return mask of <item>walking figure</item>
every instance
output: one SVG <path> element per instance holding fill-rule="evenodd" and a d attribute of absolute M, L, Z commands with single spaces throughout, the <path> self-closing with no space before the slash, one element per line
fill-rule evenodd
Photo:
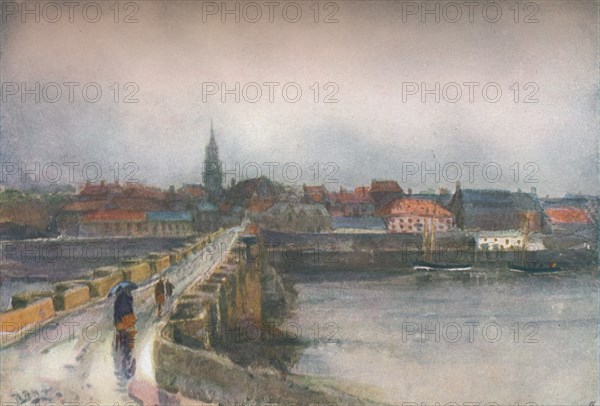
<path fill-rule="evenodd" d="M 117 290 L 114 306 L 114 323 L 116 331 L 115 338 L 115 348 L 114 357 L 117 374 L 129 379 L 135 374 L 136 366 L 136 362 L 132 351 L 134 347 L 137 330 L 135 329 L 136 319 L 133 307 L 133 299 L 131 291 L 129 287 L 125 287 Z"/>
<path fill-rule="evenodd" d="M 165 301 L 165 285 L 163 280 L 162 275 L 157 283 L 156 283 L 154 291 L 155 297 L 156 302 L 158 307 L 158 317 L 161 317 L 162 313 L 162 306 L 164 305 Z"/>
<path fill-rule="evenodd" d="M 165 282 L 166 295 L 169 299 L 172 296 L 174 288 L 174 285 L 170 282 L 168 278 L 167 278 Z"/>

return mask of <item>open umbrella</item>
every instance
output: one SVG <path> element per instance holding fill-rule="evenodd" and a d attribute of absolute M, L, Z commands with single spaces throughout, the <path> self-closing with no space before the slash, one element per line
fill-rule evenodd
<path fill-rule="evenodd" d="M 123 289 L 127 289 L 134 290 L 138 288 L 138 287 L 135 283 L 128 281 L 122 281 L 117 284 L 111 288 L 108 294 L 108 298 L 115 294 L 120 290 Z"/>

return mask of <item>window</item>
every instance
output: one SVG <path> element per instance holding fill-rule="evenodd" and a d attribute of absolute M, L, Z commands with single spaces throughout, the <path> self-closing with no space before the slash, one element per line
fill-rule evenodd
<path fill-rule="evenodd" d="M 409 226 L 409 230 L 412 230 L 414 228 L 411 226 Z"/>
<path fill-rule="evenodd" d="M 409 218 L 408 221 L 410 223 L 412 223 L 412 218 Z M 411 228 L 412 230 L 412 227 Z"/>
<path fill-rule="evenodd" d="M 509 239 L 506 239 L 505 242 L 506 245 L 509 245 Z"/>

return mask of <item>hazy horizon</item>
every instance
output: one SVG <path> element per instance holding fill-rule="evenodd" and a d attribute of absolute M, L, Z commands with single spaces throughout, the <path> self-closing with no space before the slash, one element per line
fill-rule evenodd
<path fill-rule="evenodd" d="M 430 14 L 425 22 L 402 2 L 338 2 L 321 2 L 317 24 L 312 2 L 297 2 L 304 13 L 297 23 L 286 22 L 279 7 L 269 23 L 263 3 L 259 21 L 251 24 L 252 10 L 241 11 L 240 23 L 204 8 L 208 2 L 136 2 L 138 10 L 121 8 L 117 24 L 109 4 L 101 2 L 103 14 L 97 24 L 83 20 L 80 8 L 75 10 L 73 23 L 68 21 L 65 5 L 61 20 L 52 24 L 44 14 L 39 23 L 2 11 L 0 73 L 3 81 L 0 120 L 0 161 L 39 164 L 77 162 L 81 166 L 97 162 L 106 180 L 126 181 L 128 161 L 136 164 L 134 179 L 160 187 L 201 182 L 202 163 L 212 117 L 222 160 L 238 181 L 256 175 L 256 162 L 264 175 L 285 182 L 282 170 L 287 163 L 288 178 L 295 178 L 295 167 L 303 170 L 295 185 L 325 183 L 329 189 L 367 185 L 374 179 L 392 179 L 415 192 L 443 187 L 454 190 L 454 181 L 460 180 L 463 188 L 537 189 L 538 195 L 561 196 L 568 193 L 598 194 L 598 2 L 534 1 L 539 10 L 520 8 L 518 17 L 508 3 L 501 3 L 502 17 L 498 22 L 488 22 L 480 11 L 491 3 L 480 1 L 470 23 L 464 7 L 461 20 L 450 24 L 446 2 L 435 3 L 446 13 L 438 24 Z M 11 82 L 32 89 L 37 81 L 42 87 L 56 81 L 64 94 L 55 104 L 45 100 L 54 94 L 51 85 L 39 104 L 34 102 L 34 95 L 12 94 Z M 450 86 L 437 103 L 433 95 L 409 94 L 411 84 L 443 87 L 453 82 L 459 85 L 463 96 L 453 104 L 456 87 Z M 248 93 L 236 103 L 233 95 L 206 95 L 207 83 L 247 86 Z M 91 82 L 99 83 L 103 95 L 96 104 L 82 99 L 81 88 Z M 503 91 L 500 100 L 493 103 L 482 98 L 481 87 L 494 82 Z M 298 102 L 285 101 L 280 89 L 289 82 L 303 91 Z M 67 100 L 66 82 L 78 82 L 72 103 Z M 279 82 L 271 104 L 265 82 Z M 472 104 L 468 99 L 468 82 L 478 82 Z M 256 88 L 248 83 L 258 83 L 263 96 L 252 104 Z M 122 21 L 130 14 L 139 22 L 126 24 Z M 329 14 L 339 22 L 323 23 Z M 139 102 L 124 103 L 128 95 Z M 324 103 L 328 95 L 338 102 Z M 111 86 L 118 82 L 119 94 Z"/>

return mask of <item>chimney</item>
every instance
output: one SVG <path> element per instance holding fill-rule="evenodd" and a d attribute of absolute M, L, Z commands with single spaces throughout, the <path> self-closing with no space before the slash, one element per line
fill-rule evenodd
<path fill-rule="evenodd" d="M 175 189 L 174 185 L 170 185 L 169 188 L 169 192 L 170 194 L 174 194 L 175 193 Z"/>
<path fill-rule="evenodd" d="M 537 195 L 537 191 L 536 187 L 531 187 L 531 194 L 536 195 Z"/>
<path fill-rule="evenodd" d="M 408 188 L 407 190 L 407 194 L 408 196 L 412 195 L 412 188 Z"/>

